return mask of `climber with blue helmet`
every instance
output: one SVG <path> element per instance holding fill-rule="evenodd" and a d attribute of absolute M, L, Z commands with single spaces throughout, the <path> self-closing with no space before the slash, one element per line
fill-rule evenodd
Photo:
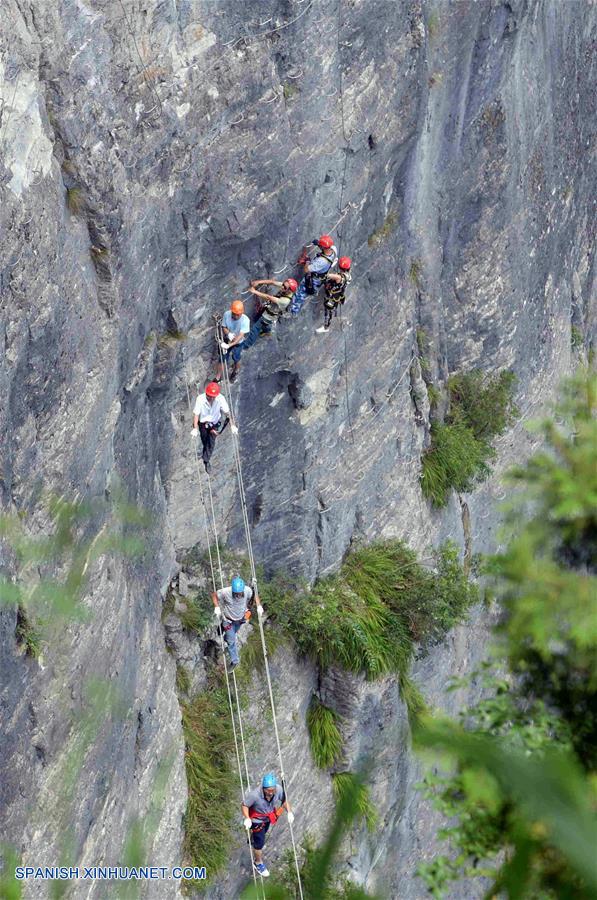
<path fill-rule="evenodd" d="M 232 668 L 236 667 L 240 660 L 236 640 L 237 633 L 244 623 L 251 618 L 250 606 L 256 601 L 258 614 L 263 615 L 263 608 L 256 591 L 256 581 L 251 587 L 247 586 L 242 578 L 237 575 L 232 580 L 231 585 L 213 593 L 212 598 L 217 624 L 222 629 L 229 651 Z"/>
<path fill-rule="evenodd" d="M 241 807 L 245 827 L 250 834 L 251 842 L 254 852 L 254 866 L 257 873 L 263 877 L 269 876 L 269 872 L 263 861 L 262 854 L 267 832 L 270 826 L 275 824 L 285 808 L 287 810 L 289 824 L 293 823 L 294 815 L 286 798 L 283 786 L 277 784 L 276 774 L 269 773 L 263 776 L 261 788 L 250 791 L 245 795 Z"/>

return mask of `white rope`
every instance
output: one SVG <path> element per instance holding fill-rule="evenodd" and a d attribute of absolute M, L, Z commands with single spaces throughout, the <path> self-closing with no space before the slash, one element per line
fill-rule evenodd
<path fill-rule="evenodd" d="M 244 483 L 238 435 L 233 432 L 233 443 L 242 513 L 253 586 L 258 597 L 258 586 Z M 286 799 L 289 803 L 288 794 L 274 699 L 262 615 L 257 615 L 264 662 L 264 666 L 272 715 L 281 780 Z M 220 343 L 222 335 L 221 326 L 217 322 L 216 327 L 216 333 L 218 337 L 218 348 L 223 375 L 224 383 L 229 400 L 232 417 L 236 419 L 230 387 L 230 383 L 227 366 Z M 300 898 L 303 900 L 303 894 L 298 855 L 292 823 L 288 820 Z"/>
<path fill-rule="evenodd" d="M 244 804 L 245 792 L 250 789 L 250 783 L 238 691 L 234 670 L 232 671 L 239 727 L 246 779 L 246 789 L 243 783 L 243 779 L 241 762 L 230 680 L 226 659 L 224 634 L 221 619 L 218 623 L 218 630 L 224 665 L 225 678 L 233 735 L 241 795 L 241 803 Z M 197 445 L 193 443 L 192 450 L 195 461 L 200 494 L 204 517 L 204 523 L 213 591 L 216 592 L 216 580 L 209 525 L 197 449 Z M 209 476 L 208 481 L 212 519 L 212 526 L 217 557 L 217 562 L 221 589 L 224 585 L 215 516 Z M 192 406 L 189 389 L 189 377 L 184 347 L 183 355 L 187 401 L 190 414 L 192 415 Z M 247 834 L 247 839 L 251 861 L 251 869 L 254 883 L 257 890 L 257 882 L 253 851 L 250 838 Z M 261 885 L 264 899 L 265 893 L 262 878 Z"/>

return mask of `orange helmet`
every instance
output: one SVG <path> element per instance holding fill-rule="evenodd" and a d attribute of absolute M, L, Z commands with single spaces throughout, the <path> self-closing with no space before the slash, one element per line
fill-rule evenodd
<path fill-rule="evenodd" d="M 215 382 L 210 382 L 206 387 L 205 392 L 207 397 L 214 398 L 220 394 L 220 390 L 219 385 Z"/>
<path fill-rule="evenodd" d="M 243 314 L 244 310 L 244 305 L 241 299 L 236 300 L 232 301 L 230 309 L 235 315 L 239 315 Z"/>

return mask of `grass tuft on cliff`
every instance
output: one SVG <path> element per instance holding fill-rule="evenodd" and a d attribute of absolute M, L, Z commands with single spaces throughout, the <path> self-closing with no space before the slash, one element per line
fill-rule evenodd
<path fill-rule="evenodd" d="M 227 713 L 228 702 L 223 685 L 215 681 L 208 690 L 199 694 L 189 702 L 181 704 L 183 733 L 185 741 L 185 762 L 188 787 L 188 800 L 185 820 L 184 857 L 191 865 L 205 866 L 209 875 L 214 874 L 226 864 L 232 839 L 232 829 L 235 807 L 234 802 L 238 787 L 231 763 L 234 751 L 234 743 L 230 718 Z"/>
<path fill-rule="evenodd" d="M 319 768 L 324 769 L 331 767 L 338 761 L 342 754 L 342 738 L 337 724 L 338 716 L 334 711 L 321 703 L 314 695 L 307 713 L 307 725 L 309 733 L 311 752 L 315 763 Z"/>
<path fill-rule="evenodd" d="M 431 428 L 431 445 L 422 456 L 422 492 L 437 507 L 444 507 L 448 501 L 450 491 L 467 492 L 490 474 L 489 462 L 496 456 L 491 441 L 505 431 L 514 420 L 518 412 L 513 402 L 513 395 L 516 384 L 516 376 L 510 371 L 504 371 L 490 378 L 478 369 L 467 373 L 460 373 L 449 378 L 448 383 L 450 411 L 444 424 L 434 423 Z"/>
<path fill-rule="evenodd" d="M 268 609 L 280 626 L 292 636 L 299 650 L 315 659 L 323 670 L 333 664 L 355 673 L 362 673 L 372 680 L 391 673 L 404 674 L 408 672 L 416 643 L 425 646 L 438 642 L 452 626 L 464 618 L 466 611 L 478 598 L 476 587 L 468 581 L 460 564 L 456 547 L 448 543 L 432 554 L 433 568 L 424 567 L 418 562 L 416 553 L 399 540 L 387 540 L 350 552 L 338 574 L 319 580 L 311 591 L 295 591 L 278 586 L 264 597 Z"/>
<path fill-rule="evenodd" d="M 337 804 L 341 804 L 348 796 L 355 798 L 357 814 L 366 824 L 367 830 L 371 832 L 375 831 L 378 821 L 378 815 L 370 796 L 369 788 L 356 776 L 349 771 L 332 775 L 333 791 Z"/>

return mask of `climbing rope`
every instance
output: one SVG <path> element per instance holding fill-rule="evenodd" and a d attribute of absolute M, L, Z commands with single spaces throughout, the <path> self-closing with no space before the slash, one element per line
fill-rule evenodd
<path fill-rule="evenodd" d="M 258 596 L 258 584 L 245 489 L 243 475 L 238 434 L 233 433 L 233 444 L 241 507 L 251 574 L 252 584 L 256 595 Z M 263 610 L 259 604 L 257 616 L 264 662 L 264 667 L 271 709 L 282 786 L 287 800 L 289 801 L 285 774 L 270 671 L 268 655 L 263 624 Z M 222 333 L 221 324 L 217 321 L 216 329 L 219 357 L 222 365 L 223 377 L 226 393 L 230 403 L 231 414 L 235 419 L 235 414 L 227 366 L 221 345 Z M 303 892 L 297 848 L 292 823 L 288 821 L 300 898 L 303 900 Z"/>
<path fill-rule="evenodd" d="M 218 623 L 218 631 L 223 659 L 226 685 L 233 735 L 241 795 L 241 803 L 244 803 L 244 795 L 250 788 L 250 779 L 248 769 L 246 750 L 237 682 L 234 669 L 232 675 L 238 720 L 238 729 L 239 733 L 246 780 L 246 787 L 243 781 L 243 777 L 239 745 L 230 680 L 226 659 L 224 634 L 221 619 Z M 200 468 L 197 445 L 193 443 L 192 448 L 204 517 L 204 524 L 213 592 L 217 591 L 214 559 L 214 555 L 212 550 L 210 530 Z M 214 539 L 220 588 L 224 588 L 224 583 L 216 521 L 210 481 L 207 477 L 211 512 L 211 523 Z M 183 347 L 183 357 L 185 376 L 185 385 L 189 412 L 192 416 L 192 406 L 189 388 L 190 381 L 185 354 Z M 249 835 L 247 839 L 251 861 L 251 870 L 256 890 L 258 890 L 253 851 Z M 261 888 L 265 899 L 265 891 L 261 877 Z"/>

